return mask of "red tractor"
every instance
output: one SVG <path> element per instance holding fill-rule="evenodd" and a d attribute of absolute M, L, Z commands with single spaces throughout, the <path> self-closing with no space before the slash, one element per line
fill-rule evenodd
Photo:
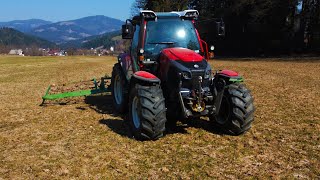
<path fill-rule="evenodd" d="M 195 27 L 195 22 L 199 15 L 198 11 L 194 10 L 188 10 L 180 12 L 156 13 L 152 11 L 144 10 L 140 14 L 127 21 L 122 28 L 122 35 L 123 39 L 131 39 L 131 45 L 130 52 L 119 55 L 118 62 L 114 65 L 112 74 L 111 87 L 114 105 L 115 110 L 119 113 L 128 113 L 128 118 L 130 127 L 135 138 L 139 140 L 155 140 L 161 137 L 165 134 L 166 127 L 176 124 L 177 120 L 185 120 L 203 117 L 207 117 L 225 132 L 232 135 L 239 135 L 249 130 L 254 119 L 254 110 L 253 99 L 248 89 L 242 84 L 243 78 L 236 72 L 229 70 L 218 71 L 213 74 L 212 70 L 208 62 L 207 62 L 214 48 L 212 46 L 210 54 L 207 44 L 201 40 L 198 32 Z"/>

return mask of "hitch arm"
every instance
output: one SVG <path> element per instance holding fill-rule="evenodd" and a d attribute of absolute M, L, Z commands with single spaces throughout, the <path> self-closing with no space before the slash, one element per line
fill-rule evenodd
<path fill-rule="evenodd" d="M 184 104 L 183 97 L 182 99 L 182 94 L 180 90 L 182 86 L 181 74 L 180 74 L 179 78 L 180 76 L 179 86 L 179 90 L 178 97 L 179 95 L 179 100 L 181 107 L 183 115 L 184 118 L 188 118 L 191 114 L 191 112 L 187 110 Z"/>

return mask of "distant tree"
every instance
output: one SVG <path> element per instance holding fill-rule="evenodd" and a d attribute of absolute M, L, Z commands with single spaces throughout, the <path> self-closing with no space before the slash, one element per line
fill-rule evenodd
<path fill-rule="evenodd" d="M 76 55 L 76 49 L 74 48 L 68 48 L 66 51 L 68 55 L 68 56 L 72 56 Z"/>
<path fill-rule="evenodd" d="M 304 44 L 308 47 L 311 45 L 316 43 L 316 40 L 318 44 L 320 47 L 320 39 L 319 35 L 320 29 L 320 0 L 302 0 L 301 24 L 300 34 L 300 40 L 304 39 L 303 40 Z"/>
<path fill-rule="evenodd" d="M 145 9 L 146 8 L 147 0 L 135 0 L 137 1 L 133 2 L 131 9 L 131 15 L 134 16 L 138 14 L 141 9 Z"/>
<path fill-rule="evenodd" d="M 199 30 L 203 38 L 211 43 L 220 43 L 218 47 L 222 47 L 230 53 L 239 52 L 249 54 L 255 54 L 264 53 L 268 51 L 272 53 L 292 50 L 307 44 L 307 48 L 320 46 L 320 0 L 287 0 L 283 1 L 275 0 L 240 0 L 236 1 L 232 0 L 180 0 L 176 1 L 162 0 L 136 0 L 133 7 L 133 12 L 137 13 L 141 9 L 148 9 L 156 11 L 177 11 L 187 9 L 197 9 L 200 13 L 200 19 L 198 20 Z M 214 36 L 215 22 L 218 18 L 223 18 L 226 25 L 226 36 L 223 40 Z M 302 9 L 298 10 L 297 7 L 299 3 L 302 3 Z"/>
<path fill-rule="evenodd" d="M 0 43 L 0 54 L 8 54 L 9 52 L 12 48 L 11 46 L 7 46 L 3 44 Z"/>
<path fill-rule="evenodd" d="M 43 51 L 41 50 L 43 49 L 38 49 L 40 48 L 36 45 L 33 45 L 25 49 L 24 54 L 27 56 L 43 56 L 45 55 Z"/>
<path fill-rule="evenodd" d="M 188 9 L 190 2 L 189 0 L 178 0 L 174 1 L 170 0 L 136 0 L 133 4 L 131 12 L 133 16 L 137 14 L 138 14 L 141 9 L 152 10 L 158 12 L 165 12 L 176 11 L 180 11 Z"/>

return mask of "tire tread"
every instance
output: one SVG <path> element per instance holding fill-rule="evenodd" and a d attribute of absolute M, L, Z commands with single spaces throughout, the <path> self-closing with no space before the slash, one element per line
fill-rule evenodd
<path fill-rule="evenodd" d="M 155 140 L 161 138 L 166 130 L 165 126 L 166 122 L 166 115 L 165 100 L 161 89 L 159 85 L 143 86 L 145 85 L 136 84 L 134 88 L 135 88 L 137 92 L 136 96 L 140 99 L 141 115 L 140 117 L 141 125 L 139 129 L 132 127 L 135 138 L 139 140 Z"/>
<path fill-rule="evenodd" d="M 221 130 L 227 133 L 228 134 L 235 135 L 239 135 L 244 133 L 250 129 L 251 125 L 254 120 L 254 116 L 253 116 L 255 109 L 253 104 L 254 100 L 251 94 L 250 93 L 251 91 L 246 88 L 245 85 L 236 83 L 228 86 L 225 92 L 225 96 L 230 104 L 230 113 L 226 122 L 222 124 L 217 121 L 213 121 L 221 128 Z"/>

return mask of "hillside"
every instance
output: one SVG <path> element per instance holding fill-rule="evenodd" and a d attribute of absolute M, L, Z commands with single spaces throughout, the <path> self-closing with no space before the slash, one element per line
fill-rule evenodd
<path fill-rule="evenodd" d="M 84 44 L 93 40 L 100 37 L 105 36 L 103 35 L 95 35 L 97 36 L 92 36 L 80 39 L 69 41 L 58 45 L 60 46 L 60 47 L 65 49 L 70 48 L 82 48 L 83 44 Z"/>
<path fill-rule="evenodd" d="M 28 20 L 16 20 L 8 22 L 0 22 L 0 28 L 3 27 L 7 27 L 12 28 L 25 33 L 28 32 L 29 32 L 33 29 L 43 25 L 51 24 L 52 22 L 39 19 L 32 19 Z"/>
<path fill-rule="evenodd" d="M 87 49 L 101 47 L 101 46 L 108 47 L 113 46 L 116 44 L 117 38 L 120 34 L 120 31 L 116 31 L 112 32 L 109 32 L 102 35 L 91 36 L 86 38 L 70 41 L 59 45 L 60 47 L 65 49 L 70 48 L 85 48 Z"/>
<path fill-rule="evenodd" d="M 99 35 L 109 32 L 115 31 L 120 29 L 123 22 L 119 20 L 111 18 L 104 16 L 91 16 L 80 19 L 60 22 L 44 25 L 36 28 L 31 31 L 30 34 L 35 35 L 44 39 L 60 44 L 75 40 L 78 40 L 92 36 Z"/>
<path fill-rule="evenodd" d="M 9 46 L 19 48 L 21 48 L 29 46 L 35 46 L 44 48 L 51 47 L 55 46 L 55 44 L 46 40 L 36 37 L 29 35 L 27 35 L 21 32 L 11 28 L 0 28 L 0 45 Z"/>
<path fill-rule="evenodd" d="M 107 47 L 114 46 L 117 39 L 116 37 L 120 35 L 121 34 L 120 31 L 117 31 L 113 32 L 107 33 L 101 36 L 99 36 L 93 39 L 82 44 L 82 47 L 87 48 L 94 48 L 102 46 Z"/>

